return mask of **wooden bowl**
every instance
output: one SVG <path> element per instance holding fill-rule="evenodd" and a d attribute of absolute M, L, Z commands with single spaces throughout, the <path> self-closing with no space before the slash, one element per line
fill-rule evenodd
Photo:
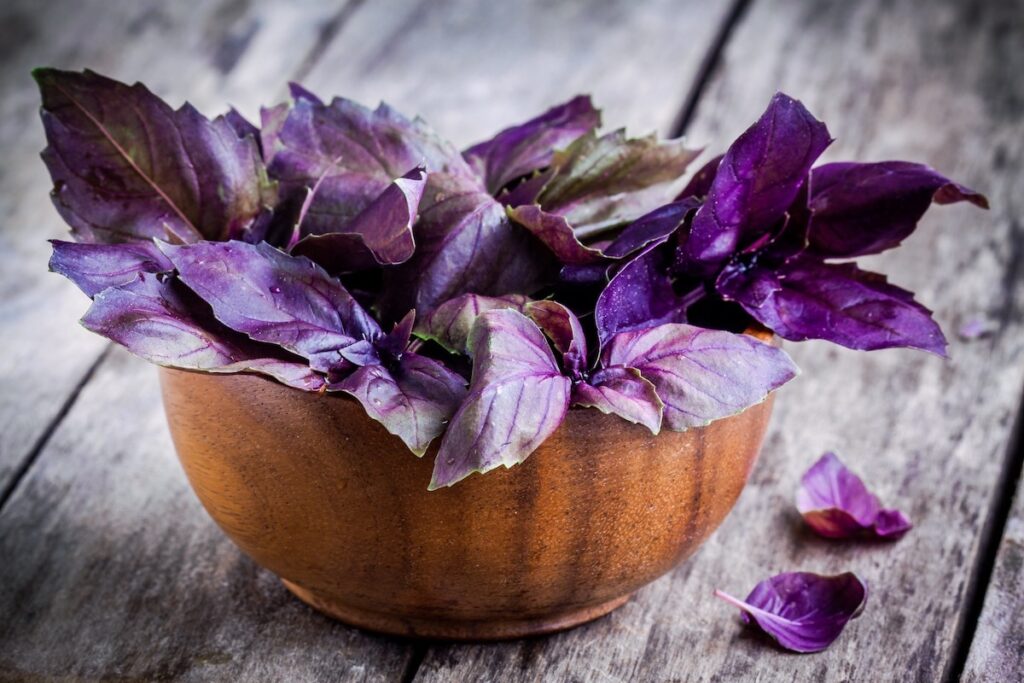
<path fill-rule="evenodd" d="M 745 484 L 764 437 L 772 399 L 703 428 L 652 436 L 648 430 L 594 410 L 571 409 L 563 425 L 522 465 L 473 476 L 447 489 L 427 492 L 437 443 L 422 459 L 416 457 L 348 397 L 300 392 L 255 375 L 219 375 L 160 369 L 164 402 L 174 443 L 189 480 L 204 507 L 230 538 L 259 564 L 281 577 L 288 589 L 311 606 L 352 625 L 396 635 L 473 640 L 513 638 L 564 629 L 602 616 L 625 602 L 631 593 L 667 572 L 693 553 L 729 512 Z"/>

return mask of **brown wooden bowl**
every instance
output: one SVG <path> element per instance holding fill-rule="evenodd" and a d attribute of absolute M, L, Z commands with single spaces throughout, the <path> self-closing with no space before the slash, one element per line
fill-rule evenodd
<path fill-rule="evenodd" d="M 422 459 L 416 457 L 348 397 L 300 392 L 256 375 L 217 375 L 160 369 L 164 403 L 174 443 L 186 473 L 202 504 L 227 535 L 259 564 L 277 574 L 297 597 L 323 612 L 356 626 L 397 635 L 476 640 L 513 638 L 563 629 L 600 617 L 625 602 L 632 593 L 689 557 L 730 511 L 745 484 L 764 438 L 772 399 L 703 428 L 652 436 L 647 429 L 591 409 L 571 409 L 563 425 L 520 466 L 472 476 L 450 488 L 427 492 L 437 443 Z"/>

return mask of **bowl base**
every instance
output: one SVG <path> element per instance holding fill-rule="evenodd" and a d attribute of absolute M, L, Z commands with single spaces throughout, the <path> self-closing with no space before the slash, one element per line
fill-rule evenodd
<path fill-rule="evenodd" d="M 627 602 L 631 593 L 599 604 L 562 612 L 539 618 L 516 620 L 511 619 L 480 621 L 468 621 L 406 618 L 374 612 L 339 604 L 286 580 L 281 580 L 288 590 L 306 604 L 331 617 L 352 626 L 389 635 L 414 638 L 467 641 L 489 641 L 513 639 L 546 634 L 568 629 L 604 616 Z"/>

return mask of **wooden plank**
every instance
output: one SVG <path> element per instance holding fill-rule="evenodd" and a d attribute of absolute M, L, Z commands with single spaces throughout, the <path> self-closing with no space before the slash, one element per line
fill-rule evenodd
<path fill-rule="evenodd" d="M 0 73 L 0 142 L 5 160 L 0 173 L 0 279 L 0 328 L 4 351 L 0 360 L 0 502 L 16 475 L 106 343 L 72 323 L 86 310 L 86 300 L 68 281 L 45 272 L 50 250 L 46 238 L 67 236 L 67 228 L 49 202 L 49 178 L 38 154 L 46 144 L 38 117 L 39 94 L 29 74 L 31 68 L 44 65 L 78 69 L 86 66 L 129 82 L 143 78 L 152 89 L 176 104 L 188 97 L 200 108 L 215 113 L 231 101 L 250 114 L 256 113 L 259 100 L 273 93 L 283 97 L 285 81 L 300 67 L 321 26 L 344 6 L 343 0 L 323 4 L 306 0 L 292 10 L 270 1 L 251 3 L 228 0 L 199 4 L 119 0 L 53 1 L 18 0 L 0 5 L 0 44 L 4 45 Z"/>
<path fill-rule="evenodd" d="M 104 363 L 58 430 L 27 480 L 0 516 L 0 633 L 0 680 L 258 680 L 397 680 L 412 649 L 332 622 L 295 600 L 276 579 L 243 556 L 210 521 L 188 488 L 165 426 L 155 370 L 118 347 Z"/>
<path fill-rule="evenodd" d="M 496 128 L 524 120 L 578 93 L 591 93 L 604 114 L 605 127 L 628 126 L 632 134 L 669 130 L 731 3 L 707 3 L 694 0 L 601 0 L 597 2 L 477 2 L 473 0 L 437 0 L 399 3 L 369 3 L 355 14 L 306 80 L 308 86 L 324 95 L 340 94 L 370 104 L 382 99 L 404 112 L 420 114 L 440 132 L 459 144 L 470 144 L 496 132 Z"/>
<path fill-rule="evenodd" d="M 987 587 L 982 612 L 970 648 L 962 678 L 965 683 L 980 683 L 988 681 L 1012 681 L 1024 678 L 1024 480 L 1018 481 L 1015 501 L 1008 517 L 996 558 L 991 580 Z"/>
<path fill-rule="evenodd" d="M 0 680 L 165 680 L 397 679 L 408 663 L 410 649 L 331 623 L 291 598 L 273 577 L 244 558 L 204 514 L 188 488 L 166 433 L 154 369 L 118 350 L 99 368 L 0 514 Z M 48 249 L 42 238 L 65 231 L 46 197 L 49 182 L 37 156 L 44 143 L 36 117 L 38 96 L 27 74 L 30 66 L 92 67 L 129 81 L 140 78 L 174 103 L 187 97 L 206 111 L 217 111 L 230 100 L 252 115 L 258 101 L 284 95 L 285 80 L 304 68 L 325 27 L 337 22 L 347 4 L 304 2 L 290 8 L 274 2 L 228 2 L 211 3 L 103 2 L 24 3 L 5 5 L 3 25 L 12 37 L 21 37 L 0 74 L 4 126 L 0 130 L 8 155 L 0 180 L 5 213 L 0 281 L 6 295 L 0 309 L 0 332 L 6 337 L 0 379 L 4 386 L 0 408 L 0 486 L 57 413 L 57 408 L 104 347 L 103 340 L 78 332 L 73 320 L 87 307 L 84 297 L 61 279 L 44 273 Z"/>
<path fill-rule="evenodd" d="M 147 678 L 253 680 L 282 678 L 320 680 L 399 677 L 410 648 L 328 623 L 286 596 L 269 574 L 257 570 L 224 540 L 198 508 L 173 460 L 150 368 L 118 351 L 98 370 L 0 514 L 0 557 L 18 559 L 0 564 L 0 671 L 15 677 Z M 421 82 L 422 100 L 448 123 L 462 143 L 573 94 L 581 51 L 593 42 L 590 58 L 608 70 L 610 85 L 602 99 L 618 104 L 617 122 L 667 128 L 724 11 L 695 2 L 616 0 L 590 9 L 561 7 L 545 15 L 538 0 L 525 15 L 481 7 L 482 18 L 470 19 L 477 6 L 467 0 L 440 5 L 366 6 L 356 12 L 307 82 L 326 94 L 340 92 L 372 100 L 382 95 L 415 112 L 420 97 L 404 103 L 392 95 Z M 147 79 L 161 93 L 185 93 L 204 106 L 191 87 L 220 103 L 223 91 L 260 99 L 279 79 L 275 74 L 256 79 L 248 69 L 263 68 L 296 45 L 313 44 L 311 36 L 292 36 L 253 58 L 254 46 L 244 51 L 231 74 L 213 86 L 184 64 L 139 57 L 97 65 L 113 74 Z M 458 47 L 463 59 L 504 39 L 510 27 L 518 31 L 517 51 L 548 49 L 543 89 L 521 88 L 521 98 L 499 106 L 489 102 L 513 82 L 525 84 L 537 78 L 510 52 L 476 65 L 473 102 L 446 99 L 462 88 L 458 59 L 444 65 L 417 61 L 440 45 Z M 619 88 L 641 87 L 633 69 L 618 69 L 619 55 L 638 31 L 651 35 L 641 54 L 660 65 L 658 88 L 670 94 L 657 100 L 658 117 L 648 119 L 650 108 L 633 107 Z M 161 42 L 197 32 L 182 18 L 155 20 Z M 705 26 L 684 42 L 658 18 L 672 12 L 682 26 Z M 562 22 L 572 20 L 587 37 L 565 47 Z M 391 51 L 399 27 L 402 44 L 418 50 Z M 251 111 L 250 100 L 231 98 Z M 31 334 L 25 343 L 47 343 Z M 604 83 L 589 66 L 592 82 Z M 45 178 L 36 178 L 34 188 L 45 187 Z M 280 9 L 267 2 L 259 11 Z M 395 54 L 408 61 L 402 70 Z M 196 44 L 181 49 L 202 52 Z"/>
<path fill-rule="evenodd" d="M 779 394 L 773 428 L 747 491 L 729 519 L 693 560 L 644 590 L 619 611 L 591 625 L 545 639 L 475 647 L 441 646 L 430 649 L 417 676 L 423 680 L 758 680 L 931 681 L 945 678 L 953 662 L 984 528 L 1003 463 L 1024 377 L 1024 233 L 1020 187 L 1024 186 L 1024 129 L 1021 124 L 1023 3 L 913 2 L 764 0 L 753 5 L 729 41 L 721 64 L 696 112 L 695 139 L 728 142 L 759 114 L 776 88 L 797 96 L 828 123 L 838 139 L 827 158 L 921 160 L 989 193 L 994 209 L 986 215 L 961 206 L 937 209 L 900 251 L 864 260 L 920 294 L 949 332 L 975 315 L 990 318 L 997 329 L 991 337 L 969 342 L 952 337 L 950 362 L 909 350 L 859 354 L 819 343 L 787 344 L 804 374 Z M 788 656 L 742 628 L 735 611 L 710 596 L 716 586 L 741 595 L 772 573 L 798 569 L 826 572 L 856 570 L 872 585 L 866 611 L 825 654 Z M 875 488 L 884 501 L 903 507 L 918 526 L 896 544 L 839 544 L 818 539 L 803 528 L 791 502 L 801 474 L 824 449 L 836 449 Z"/>

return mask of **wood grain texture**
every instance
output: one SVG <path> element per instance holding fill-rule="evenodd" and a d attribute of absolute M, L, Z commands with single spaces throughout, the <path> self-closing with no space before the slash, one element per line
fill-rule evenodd
<path fill-rule="evenodd" d="M 548 638 L 488 646 L 440 646 L 429 649 L 418 676 L 425 680 L 939 680 L 951 665 L 965 599 L 1024 378 L 1022 3 L 757 0 L 730 41 L 718 73 L 696 112 L 695 139 L 721 145 L 756 117 L 776 87 L 803 98 L 840 139 L 829 158 L 906 158 L 926 162 L 990 194 L 994 210 L 988 215 L 960 207 L 937 209 L 902 250 L 871 263 L 918 292 L 948 330 L 979 315 L 997 323 L 993 337 L 953 343 L 951 363 L 911 352 L 861 354 L 817 344 L 789 345 L 805 375 L 779 395 L 773 431 L 749 489 L 720 532 L 669 578 L 655 583 L 615 614 L 585 628 Z M 173 456 L 157 398 L 155 372 L 117 350 L 86 389 L 0 516 L 0 680 L 397 680 L 404 673 L 410 648 L 317 618 L 227 543 L 188 491 Z M 152 81 L 157 92 L 209 108 L 226 93 L 247 112 L 283 79 L 261 76 L 268 59 L 309 66 L 299 47 L 314 45 L 323 22 L 299 38 L 265 29 L 262 21 L 251 37 L 247 12 L 274 12 L 275 25 L 303 26 L 300 14 L 266 3 L 84 3 L 92 18 L 80 18 L 70 3 L 4 3 L 0 144 L 18 154 L 0 170 L 1 245 L 18 255 L 0 262 L 0 284 L 17 295 L 0 305 L 6 357 L 0 360 L 0 480 L 48 424 L 103 342 L 80 333 L 72 322 L 86 301 L 56 276 L 46 276 L 44 235 L 64 231 L 44 192 L 49 186 L 36 155 L 43 142 L 35 116 L 36 94 L 24 71 L 42 63 L 79 67 L 88 64 L 117 76 Z M 717 2 L 561 3 L 539 15 L 509 3 L 367 3 L 353 13 L 306 82 L 323 94 L 341 93 L 371 102 L 382 97 L 410 112 L 421 111 L 444 132 L 465 143 L 578 91 L 590 89 L 607 110 L 608 125 L 668 129 L 724 10 Z M 743 629 L 733 610 L 709 597 L 714 586 L 742 594 L 767 574 L 789 569 L 857 570 L 872 584 L 866 612 L 828 652 L 806 658 L 781 654 Z M 805 532 L 791 507 L 798 476 L 826 448 L 837 449 L 888 503 L 903 506 L 919 524 L 898 544 L 843 546 L 818 540 Z M 971 654 L 966 673 L 985 681 L 987 657 Z M 1005 593 L 1020 600 L 1019 572 Z M 126 39 L 128 27 L 149 41 Z"/>
<path fill-rule="evenodd" d="M 151 369 L 118 350 L 99 370 L 0 514 L 1 557 L 18 559 L 0 563 L 0 679 L 345 680 L 399 678 L 410 651 L 405 644 L 374 638 L 322 619 L 285 594 L 272 576 L 243 560 L 198 507 L 173 459 Z M 70 5 L 53 4 L 52 15 L 65 15 L 59 29 L 78 36 L 75 48 L 62 57 L 52 56 L 46 36 L 25 61 L 69 67 L 91 66 L 125 79 L 142 78 L 171 100 L 186 94 L 203 109 L 230 99 L 251 115 L 254 103 L 279 90 L 279 77 L 259 74 L 269 61 L 299 59 L 301 69 L 314 68 L 310 83 L 325 93 L 346 93 L 372 100 L 404 89 L 410 100 L 398 103 L 418 111 L 415 83 L 434 113 L 448 111 L 447 123 L 477 127 L 451 131 L 461 143 L 528 115 L 585 85 L 576 76 L 585 60 L 596 60 L 619 78 L 606 98 L 637 117 L 615 122 L 667 127 L 711 37 L 722 9 L 695 2 L 621 2 L 597 5 L 593 16 L 579 7 L 520 21 L 522 44 L 536 50 L 551 44 L 547 59 L 516 70 L 516 53 L 505 50 L 500 78 L 478 71 L 476 112 L 448 96 L 463 89 L 455 69 L 473 63 L 479 52 L 500 42 L 514 15 L 474 30 L 470 2 L 418 9 L 400 35 L 420 52 L 402 52 L 404 81 L 387 65 L 394 35 L 384 30 L 389 16 L 414 6 L 372 7 L 375 19 L 334 39 L 343 47 L 331 47 L 308 4 L 289 11 L 274 3 L 171 4 L 147 5 L 133 24 L 128 19 L 135 5 L 90 5 L 94 24 L 111 23 L 108 32 L 80 19 Z M 25 219 L 17 233 L 5 223 L 3 235 L 22 248 L 21 286 L 33 296 L 27 310 L 48 306 L 45 314 L 4 315 L 4 328 L 24 332 L 8 361 L 2 416 L 13 425 L 19 409 L 31 410 L 28 444 L 46 423 L 46 401 L 37 407 L 39 373 L 15 380 L 34 361 L 51 361 L 57 350 L 88 356 L 80 349 L 88 342 L 94 358 L 102 343 L 65 336 L 86 302 L 69 284 L 44 273 L 47 253 L 41 237 L 63 231 L 45 196 L 48 182 L 35 154 L 43 144 L 35 120 L 36 95 L 29 84 L 20 96 L 29 111 L 10 135 L 28 130 L 38 138 L 23 144 L 29 172 L 17 193 L 3 186 L 5 201 L 32 194 L 19 210 Z M 642 54 L 660 57 L 649 67 L 663 81 L 640 81 L 635 68 L 615 69 L 637 30 L 649 35 Z M 274 25 L 314 27 L 314 34 L 266 37 L 263 20 L 249 39 L 245 19 L 248 8 L 274 13 Z M 645 124 L 646 108 L 630 98 L 631 88 L 668 88 L 655 124 Z M 462 45 L 443 80 L 418 60 L 450 44 Z M 517 107 L 482 107 L 519 82 Z M 328 58 L 320 69 L 304 56 L 307 45 L 327 46 Z M 565 13 L 574 20 L 581 35 L 562 48 Z M 358 50 L 366 51 L 366 79 L 347 65 Z M 138 26 L 148 45 L 124 45 L 131 26 Z M 211 48 L 195 35 L 237 36 Z M 229 75 L 209 75 L 208 63 L 232 63 Z M 670 9 L 679 23 L 654 25 Z M 201 27 L 211 16 L 221 16 L 220 29 Z M 587 80 L 602 83 L 600 71 L 589 71 Z M 689 25 L 690 38 L 682 42 L 677 34 Z M 50 400 L 67 396 L 69 381 Z M 436 28 L 461 26 L 457 35 Z M 60 296 L 70 310 L 56 310 Z M 175 60 L 167 59 L 168 46 L 174 46 Z M 45 332 L 38 320 L 53 320 Z M 524 87 L 540 80 L 544 89 Z"/>
<path fill-rule="evenodd" d="M 118 350 L 101 367 L 0 513 L 0 680 L 394 680 L 403 675 L 410 649 L 333 623 L 298 603 L 273 577 L 246 560 L 205 515 L 189 491 L 167 436 L 154 369 Z M 187 98 L 212 113 L 233 102 L 252 115 L 261 99 L 284 96 L 285 83 L 301 66 L 323 30 L 346 4 L 305 2 L 289 10 L 274 2 L 223 2 L 207 3 L 105 2 L 6 3 L 3 30 L 23 42 L 4 43 L 13 55 L 0 72 L 4 124 L 0 129 L 9 159 L 0 172 L 0 193 L 7 216 L 3 223 L 0 280 L 6 294 L 0 306 L 0 330 L 5 340 L 0 372 L 0 481 L 24 457 L 105 343 L 74 325 L 88 301 L 73 286 L 45 272 L 49 249 L 43 238 L 66 231 L 46 197 L 49 182 L 38 154 L 44 143 L 37 118 L 38 96 L 27 70 L 42 63 L 68 68 L 91 67 L 129 81 L 141 79 L 175 104 Z"/>
<path fill-rule="evenodd" d="M 405 667 L 410 648 L 337 624 L 299 603 L 270 575 L 242 556 L 200 508 L 182 473 L 165 426 L 156 370 L 116 348 L 57 431 L 29 477 L 0 515 L 0 668 L 0 680 L 156 680 L 199 681 L 346 680 L 375 681 L 397 680 Z"/>
<path fill-rule="evenodd" d="M 61 407 L 105 347 L 105 341 L 74 324 L 88 306 L 87 299 L 62 277 L 45 272 L 50 250 L 46 238 L 65 237 L 69 231 L 49 202 L 49 176 L 38 155 L 46 144 L 38 117 L 39 95 L 29 71 L 43 65 L 73 69 L 90 68 L 129 82 L 144 79 L 150 88 L 176 106 L 188 98 L 201 109 L 215 115 L 233 103 L 251 116 L 263 98 L 283 97 L 287 80 L 298 70 L 323 25 L 344 6 L 344 0 L 320 3 L 305 0 L 290 10 L 272 1 L 221 0 L 201 3 L 117 0 L 55 1 L 15 0 L 0 4 L 0 147 L 5 152 L 0 169 L 0 328 L 4 352 L 0 356 L 0 486 L 1 493 L 59 413 Z"/>
<path fill-rule="evenodd" d="M 918 293 L 952 334 L 963 321 L 977 316 L 991 318 L 998 330 L 990 337 L 970 342 L 952 338 L 950 362 L 909 350 L 858 354 L 821 343 L 787 344 L 804 374 L 779 393 L 774 423 L 754 477 L 731 516 L 695 557 L 616 612 L 591 625 L 546 639 L 471 648 L 440 646 L 430 649 L 418 673 L 423 681 L 480 680 L 750 680 L 941 681 L 953 661 L 976 560 L 1024 383 L 1024 285 L 1022 281 L 1024 150 L 1021 105 L 1024 100 L 1022 2 L 803 2 L 799 0 L 756 1 L 729 41 L 720 67 L 697 110 L 692 139 L 727 142 L 757 117 L 776 88 L 802 98 L 839 138 L 827 158 L 921 160 L 990 194 L 994 210 L 988 214 L 959 207 L 936 209 L 901 250 L 865 261 Z M 866 611 L 824 655 L 786 655 L 742 627 L 735 610 L 710 596 L 716 586 L 742 596 L 758 581 L 776 572 L 799 569 L 826 572 L 856 570 L 872 585 Z M 838 544 L 817 539 L 804 529 L 792 503 L 801 473 L 826 449 L 836 449 L 888 504 L 902 506 L 918 524 L 896 544 Z"/>
<path fill-rule="evenodd" d="M 367 3 L 352 17 L 305 82 L 322 96 L 338 94 L 371 104 L 383 99 L 403 112 L 420 114 L 440 132 L 463 146 L 487 137 L 500 128 L 524 120 L 579 93 L 590 93 L 602 111 L 605 128 L 627 127 L 632 134 L 669 130 L 731 3 L 690 0 L 599 0 L 583 2 L 479 2 L 475 0 L 411 0 L 400 2 Z"/>
<path fill-rule="evenodd" d="M 970 650 L 961 681 L 968 683 L 981 683 L 989 681 L 1015 681 L 1024 677 L 1024 481 L 1018 481 L 1014 505 L 1010 512 L 999 547 L 991 580 L 986 589 L 983 609 L 970 645 Z"/>
<path fill-rule="evenodd" d="M 771 399 L 701 428 L 653 435 L 647 428 L 595 410 L 573 409 L 527 461 L 511 469 L 502 468 L 435 491 L 428 491 L 439 443 L 435 442 L 422 458 L 412 457 L 404 443 L 367 415 L 361 404 L 348 396 L 297 391 L 256 375 L 221 375 L 161 369 L 161 383 L 170 432 L 192 488 L 214 520 L 247 555 L 282 578 L 305 601 L 351 624 L 394 635 L 469 640 L 497 640 L 556 631 L 601 616 L 693 553 L 727 515 L 745 485 L 764 438 L 771 411 Z"/>

